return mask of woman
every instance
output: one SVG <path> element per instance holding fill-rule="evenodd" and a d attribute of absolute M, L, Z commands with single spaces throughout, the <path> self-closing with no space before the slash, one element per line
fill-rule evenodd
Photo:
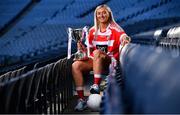
<path fill-rule="evenodd" d="M 90 89 L 90 93 L 100 93 L 99 86 L 102 76 L 108 73 L 109 64 L 111 63 L 111 58 L 115 58 L 118 62 L 119 60 L 119 47 L 120 45 L 124 46 L 125 44 L 129 43 L 130 39 L 129 38 L 120 26 L 115 22 L 111 9 L 106 5 L 100 5 L 95 9 L 94 16 L 94 25 L 89 31 L 88 39 L 90 48 L 90 56 L 88 59 L 76 60 L 72 65 L 72 72 L 76 87 L 76 89 L 78 96 L 78 101 L 77 105 L 74 109 L 80 111 L 85 109 L 86 107 L 86 102 L 84 98 L 83 83 L 83 76 L 84 74 L 90 72 L 92 69 L 94 72 L 94 83 L 91 87 Z M 84 46 L 80 43 L 77 43 L 78 49 L 85 50 L 86 50 Z"/>

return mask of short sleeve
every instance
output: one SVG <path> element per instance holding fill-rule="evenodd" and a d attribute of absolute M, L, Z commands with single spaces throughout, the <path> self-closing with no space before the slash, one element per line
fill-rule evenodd
<path fill-rule="evenodd" d="M 90 48 L 93 47 L 92 41 L 94 37 L 93 32 L 94 31 L 90 30 L 88 35 L 89 45 Z M 88 43 L 87 38 L 85 42 L 85 43 L 87 47 L 87 41 Z"/>

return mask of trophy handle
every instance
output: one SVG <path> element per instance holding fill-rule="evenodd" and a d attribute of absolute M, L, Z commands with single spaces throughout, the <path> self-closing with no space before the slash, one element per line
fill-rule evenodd
<path fill-rule="evenodd" d="M 70 59 L 71 57 L 71 51 L 72 37 L 72 28 L 68 28 L 68 50 L 67 55 L 68 53 L 67 59 Z"/>
<path fill-rule="evenodd" d="M 85 34 L 86 39 L 87 43 L 86 41 L 87 45 L 87 56 L 90 57 L 90 48 L 88 36 L 88 27 L 86 26 L 82 29 L 84 30 L 86 35 Z"/>

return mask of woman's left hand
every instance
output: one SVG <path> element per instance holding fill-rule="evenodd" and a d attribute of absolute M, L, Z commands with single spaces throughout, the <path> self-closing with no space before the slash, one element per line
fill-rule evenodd
<path fill-rule="evenodd" d="M 122 46 L 124 46 L 129 43 L 130 43 L 131 39 L 129 36 L 125 36 L 122 43 Z"/>

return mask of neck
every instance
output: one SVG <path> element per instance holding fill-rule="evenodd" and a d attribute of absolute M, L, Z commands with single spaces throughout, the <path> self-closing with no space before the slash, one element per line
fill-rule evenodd
<path fill-rule="evenodd" d="M 108 23 L 101 23 L 100 26 L 100 31 L 102 32 L 106 31 L 106 29 L 108 25 Z"/>

